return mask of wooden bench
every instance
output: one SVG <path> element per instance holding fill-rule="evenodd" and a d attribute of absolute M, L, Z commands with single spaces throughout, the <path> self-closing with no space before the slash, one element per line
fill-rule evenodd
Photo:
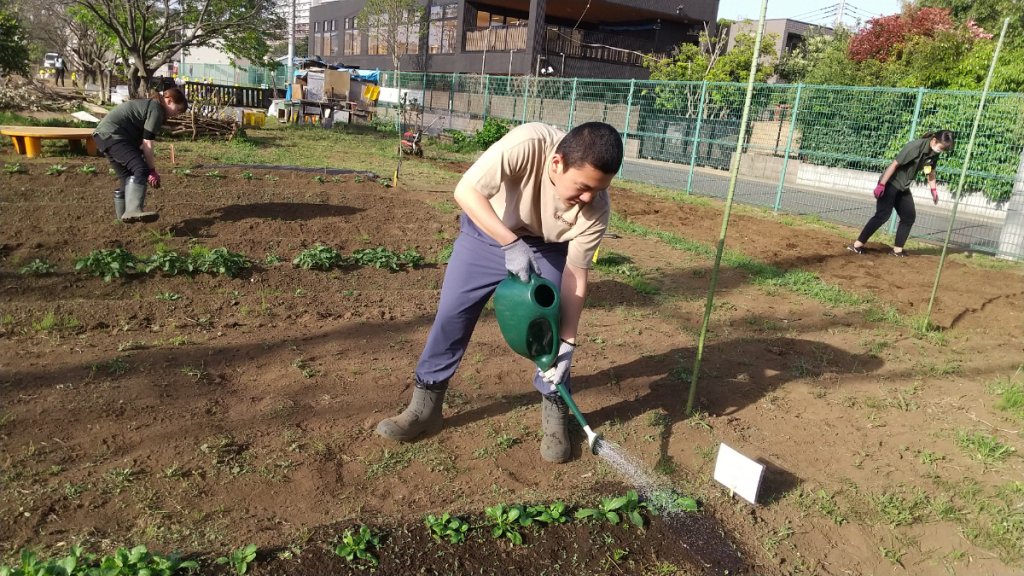
<path fill-rule="evenodd" d="M 97 155 L 97 149 L 92 135 L 94 130 L 89 128 L 42 127 L 23 126 L 2 126 L 0 130 L 0 135 L 11 137 L 17 153 L 32 158 L 39 156 L 41 151 L 41 139 L 59 139 L 68 140 L 73 151 L 81 151 L 84 146 L 89 155 Z"/>

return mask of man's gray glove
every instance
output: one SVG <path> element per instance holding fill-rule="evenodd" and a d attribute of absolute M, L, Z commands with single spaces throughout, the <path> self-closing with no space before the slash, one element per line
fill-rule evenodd
<path fill-rule="evenodd" d="M 531 271 L 535 272 L 539 274 L 540 270 L 532 250 L 526 242 L 520 238 L 501 247 L 504 252 L 506 269 L 518 277 L 524 283 L 529 281 L 529 276 Z"/>
<path fill-rule="evenodd" d="M 551 368 L 541 373 L 542 379 L 551 385 L 554 392 L 557 385 L 563 383 L 568 376 L 572 361 L 572 357 L 576 346 L 563 340 L 560 344 L 557 356 L 555 361 Z"/>

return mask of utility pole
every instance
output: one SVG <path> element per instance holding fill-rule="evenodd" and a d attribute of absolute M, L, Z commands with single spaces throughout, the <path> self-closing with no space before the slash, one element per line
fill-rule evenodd
<path fill-rule="evenodd" d="M 845 15 L 845 10 L 846 4 L 845 0 L 840 0 L 838 7 L 836 26 L 837 29 L 842 26 L 844 21 Z"/>
<path fill-rule="evenodd" d="M 296 9 L 296 0 L 291 0 L 290 5 L 289 29 L 288 56 L 287 67 L 286 88 L 292 84 L 294 75 L 293 71 L 295 52 L 295 31 Z"/>

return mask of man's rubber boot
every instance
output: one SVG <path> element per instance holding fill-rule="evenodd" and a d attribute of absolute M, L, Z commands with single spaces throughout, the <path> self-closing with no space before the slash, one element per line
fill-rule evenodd
<path fill-rule="evenodd" d="M 395 441 L 406 442 L 411 441 L 422 435 L 431 435 L 440 431 L 442 427 L 442 409 L 446 388 L 428 389 L 418 385 L 414 390 L 409 406 L 402 413 L 397 416 L 383 420 L 377 425 L 376 432 L 381 436 Z"/>
<path fill-rule="evenodd" d="M 125 199 L 125 195 L 124 191 L 119 189 L 114 191 L 114 205 L 116 218 L 119 220 L 121 219 L 125 211 L 126 205 Z"/>
<path fill-rule="evenodd" d="M 125 186 L 125 210 L 121 217 L 121 221 L 126 223 L 143 222 L 154 222 L 158 220 L 159 216 L 156 212 L 144 212 L 143 207 L 145 200 L 147 185 L 144 183 L 139 183 L 132 177 L 127 180 Z"/>
<path fill-rule="evenodd" d="M 563 463 L 569 461 L 571 454 L 571 448 L 568 430 L 568 408 L 561 396 L 556 393 L 542 396 L 542 427 L 543 435 L 540 448 L 542 458 L 547 462 L 556 463 Z"/>

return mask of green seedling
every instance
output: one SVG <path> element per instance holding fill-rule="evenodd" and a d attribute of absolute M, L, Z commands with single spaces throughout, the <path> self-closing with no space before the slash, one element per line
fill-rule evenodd
<path fill-rule="evenodd" d="M 375 567 L 379 561 L 372 552 L 379 547 L 379 537 L 373 534 L 366 525 L 361 525 L 356 533 L 350 529 L 345 531 L 341 538 L 341 542 L 335 546 L 334 553 L 350 563 L 366 562 Z"/>
<path fill-rule="evenodd" d="M 364 182 L 364 177 L 360 175 L 356 175 L 354 178 L 354 182 L 358 184 Z"/>
<path fill-rule="evenodd" d="M 280 263 L 285 260 L 281 257 L 272 253 L 268 253 L 264 260 L 264 265 L 268 266 L 272 266 Z"/>
<path fill-rule="evenodd" d="M 170 302 L 179 300 L 181 299 L 181 295 L 177 293 L 171 292 L 159 292 L 156 297 L 158 300 Z"/>
<path fill-rule="evenodd" d="M 158 271 L 167 276 L 174 276 L 182 274 L 191 274 L 195 272 L 195 263 L 189 258 L 163 246 L 158 246 L 156 252 L 147 259 L 140 263 L 138 267 L 147 273 L 154 271 Z"/>
<path fill-rule="evenodd" d="M 527 514 L 531 517 L 533 521 L 540 522 L 548 525 L 565 523 L 570 520 L 567 510 L 567 505 L 563 502 L 559 501 L 546 505 L 535 505 L 527 508 Z"/>
<path fill-rule="evenodd" d="M 44 260 L 38 259 L 34 259 L 33 261 L 26 265 L 19 268 L 19 273 L 23 275 L 35 275 L 37 276 L 50 274 L 56 271 L 56 266 Z"/>
<path fill-rule="evenodd" d="M 4 163 L 4 172 L 11 174 L 17 174 L 26 173 L 29 171 L 19 162 L 14 163 Z"/>
<path fill-rule="evenodd" d="M 491 534 L 494 539 L 501 539 L 506 538 L 514 545 L 521 545 L 523 541 L 519 528 L 531 525 L 533 521 L 521 505 L 506 506 L 502 503 L 485 509 L 485 515 L 490 520 Z"/>
<path fill-rule="evenodd" d="M 115 278 L 119 278 L 129 275 L 137 269 L 137 259 L 134 255 L 123 248 L 119 247 L 112 249 L 93 250 L 87 257 L 75 261 L 75 271 L 83 271 L 93 276 L 102 277 L 104 281 L 109 281 Z"/>
<path fill-rule="evenodd" d="M 432 536 L 435 541 L 440 542 L 446 539 L 449 543 L 456 544 L 464 542 L 470 527 L 468 523 L 447 513 L 443 513 L 439 518 L 433 515 L 428 515 L 425 519 L 425 523 Z"/>
<path fill-rule="evenodd" d="M 256 559 L 257 553 L 257 546 L 252 543 L 234 550 L 229 556 L 224 556 L 218 557 L 215 561 L 216 564 L 221 565 L 227 564 L 233 569 L 236 574 L 243 575 L 247 573 L 250 564 Z"/>
<path fill-rule="evenodd" d="M 191 561 L 181 561 L 175 556 L 165 557 L 149 553 L 145 546 L 136 546 L 130 550 L 123 548 L 118 548 L 113 555 L 104 557 L 101 561 L 99 574 L 110 575 L 127 575 L 171 576 L 182 570 L 198 570 L 198 563 Z"/>
<path fill-rule="evenodd" d="M 64 173 L 67 169 L 67 167 L 61 164 L 56 164 L 50 166 L 46 171 L 46 175 L 60 175 Z"/>
<path fill-rule="evenodd" d="M 389 188 L 392 186 L 392 182 L 390 178 L 381 177 L 383 178 L 377 178 L 377 183 L 381 186 L 385 188 Z"/>
<path fill-rule="evenodd" d="M 218 179 L 222 179 L 226 177 L 226 176 L 218 171 L 214 170 L 215 171 L 210 171 L 205 174 L 206 177 L 211 178 Z"/>
<path fill-rule="evenodd" d="M 396 253 L 384 247 L 355 250 L 353 254 L 353 261 L 359 266 L 370 266 L 379 269 L 386 269 L 392 271 L 398 271 L 406 267 L 414 267 L 422 264 L 424 260 L 422 256 L 414 250 L 408 250 L 400 253 Z"/>
<path fill-rule="evenodd" d="M 639 528 L 644 528 L 644 517 L 639 513 L 640 505 L 638 495 L 635 490 L 629 490 L 625 496 L 603 498 L 600 505 L 596 508 L 583 508 L 577 511 L 575 515 L 577 519 L 585 519 L 592 518 L 605 520 L 615 525 L 627 519 Z"/>
<path fill-rule="evenodd" d="M 84 174 L 89 175 L 94 175 L 97 173 L 97 169 L 94 165 L 88 164 L 80 167 L 79 171 Z"/>
<path fill-rule="evenodd" d="M 246 180 L 250 180 L 254 179 L 254 175 L 252 172 L 248 171 L 244 171 L 243 173 L 242 171 L 241 177 Z"/>
<path fill-rule="evenodd" d="M 685 512 L 695 512 L 699 511 L 699 506 L 696 500 L 691 497 L 681 495 L 670 489 L 654 490 L 650 496 L 642 505 L 646 509 L 658 514 L 667 514 Z"/>
<path fill-rule="evenodd" d="M 215 275 L 219 274 L 234 278 L 238 276 L 252 265 L 243 255 L 229 251 L 224 247 L 211 249 L 202 246 L 196 245 L 190 249 L 189 259 L 196 271 Z"/>
<path fill-rule="evenodd" d="M 313 181 L 317 182 L 318 183 L 322 183 L 326 182 L 326 178 L 322 175 L 318 175 L 314 177 L 313 176 Z"/>
<path fill-rule="evenodd" d="M 333 248 L 319 244 L 313 247 L 303 250 L 292 262 L 295 267 L 306 269 L 319 270 L 329 270 L 335 267 L 340 266 L 345 262 L 344 256 L 339 252 Z"/>

